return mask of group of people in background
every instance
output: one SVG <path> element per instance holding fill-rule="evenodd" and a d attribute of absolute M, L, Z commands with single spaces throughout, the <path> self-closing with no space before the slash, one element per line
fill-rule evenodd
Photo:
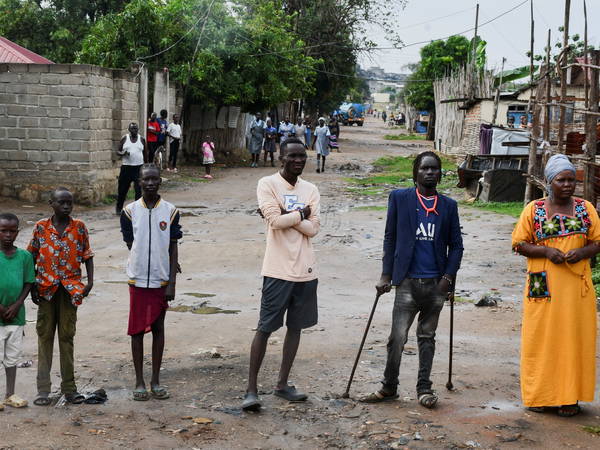
<path fill-rule="evenodd" d="M 154 162 L 157 150 L 162 146 L 166 154 L 166 145 L 168 139 L 169 147 L 168 164 L 167 171 L 177 173 L 177 158 L 180 145 L 182 138 L 182 129 L 179 115 L 174 114 L 170 124 L 167 119 L 169 113 L 164 109 L 160 111 L 160 118 L 154 111 L 150 116 L 147 126 L 148 162 Z"/>
<path fill-rule="evenodd" d="M 306 149 L 316 150 L 317 156 L 317 174 L 325 171 L 325 161 L 331 150 L 339 151 L 338 139 L 340 131 L 339 123 L 336 117 L 332 115 L 328 121 L 325 117 L 320 117 L 314 125 L 309 117 L 302 118 L 298 117 L 295 125 L 287 115 L 277 128 L 269 116 L 263 121 L 261 113 L 256 113 L 249 129 L 249 139 L 248 148 L 251 155 L 250 167 L 258 167 L 261 151 L 264 155 L 263 163 L 265 167 L 269 158 L 272 168 L 276 164 L 274 155 L 277 151 L 277 141 L 282 146 L 288 138 L 294 137 L 300 140 Z"/>

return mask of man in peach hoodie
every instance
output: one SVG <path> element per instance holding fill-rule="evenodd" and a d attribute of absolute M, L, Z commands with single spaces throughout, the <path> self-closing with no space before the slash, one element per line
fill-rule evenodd
<path fill-rule="evenodd" d="M 308 397 L 288 384 L 288 378 L 299 345 L 301 330 L 315 325 L 318 319 L 317 304 L 317 276 L 311 238 L 318 233 L 320 226 L 320 196 L 316 186 L 300 178 L 306 163 L 307 155 L 303 142 L 296 138 L 289 138 L 281 145 L 280 154 L 282 169 L 276 174 L 259 179 L 257 190 L 259 209 L 267 225 L 267 244 L 262 268 L 263 284 L 260 314 L 257 331 L 252 343 L 247 391 L 242 406 L 244 411 L 258 411 L 261 406 L 257 391 L 257 377 L 266 351 L 269 335 L 283 326 L 283 319 L 285 314 L 287 330 L 283 347 L 283 356 L 277 385 L 274 394 L 289 401 L 305 401 Z"/>

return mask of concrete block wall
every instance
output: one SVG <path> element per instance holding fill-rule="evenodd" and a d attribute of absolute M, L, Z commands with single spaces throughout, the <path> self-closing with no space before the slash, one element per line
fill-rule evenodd
<path fill-rule="evenodd" d="M 77 202 L 85 204 L 97 203 L 110 193 L 115 193 L 118 164 L 114 159 L 114 151 L 129 122 L 138 120 L 138 85 L 134 72 L 107 69 L 89 65 L 68 65 L 0 64 L 0 195 L 14 197 L 27 201 L 42 201 L 55 186 L 63 185 L 73 190 Z"/>

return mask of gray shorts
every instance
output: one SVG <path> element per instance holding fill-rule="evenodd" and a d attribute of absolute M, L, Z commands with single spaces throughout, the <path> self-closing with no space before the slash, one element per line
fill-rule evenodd
<path fill-rule="evenodd" d="M 257 330 L 265 332 L 274 332 L 283 326 L 283 318 L 287 310 L 286 321 L 286 327 L 294 329 L 304 329 L 316 325 L 318 320 L 317 299 L 317 279 L 305 282 L 293 282 L 264 276 L 263 284 L 260 314 Z"/>

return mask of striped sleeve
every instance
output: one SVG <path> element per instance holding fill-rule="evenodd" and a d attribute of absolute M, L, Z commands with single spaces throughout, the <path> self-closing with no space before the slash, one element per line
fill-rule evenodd
<path fill-rule="evenodd" d="M 180 218 L 179 210 L 175 208 L 171 216 L 170 237 L 171 241 L 175 241 L 181 239 L 183 235 L 182 232 L 181 226 L 179 222 Z"/>
<path fill-rule="evenodd" d="M 121 231 L 123 238 L 124 242 L 128 243 L 134 241 L 133 225 L 132 224 L 131 216 L 126 207 L 122 212 L 120 217 Z"/>

